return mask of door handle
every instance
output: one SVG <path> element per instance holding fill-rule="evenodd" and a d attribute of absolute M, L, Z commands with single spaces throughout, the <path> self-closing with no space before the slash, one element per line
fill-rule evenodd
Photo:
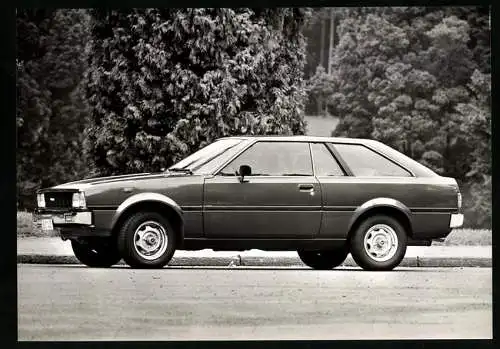
<path fill-rule="evenodd" d="M 314 185 L 312 184 L 299 184 L 298 187 L 300 191 L 310 191 L 314 190 Z"/>

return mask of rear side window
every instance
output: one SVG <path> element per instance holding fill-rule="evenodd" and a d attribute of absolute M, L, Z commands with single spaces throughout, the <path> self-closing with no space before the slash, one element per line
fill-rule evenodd
<path fill-rule="evenodd" d="M 363 177 L 380 176 L 411 177 L 411 173 L 404 169 L 400 166 L 381 155 L 362 145 L 358 144 L 334 144 L 335 148 L 351 170 L 355 176 Z"/>
<path fill-rule="evenodd" d="M 325 144 L 319 143 L 312 143 L 311 146 L 315 171 L 316 176 L 343 176 L 345 175 L 342 169 L 336 160 L 328 149 Z"/>

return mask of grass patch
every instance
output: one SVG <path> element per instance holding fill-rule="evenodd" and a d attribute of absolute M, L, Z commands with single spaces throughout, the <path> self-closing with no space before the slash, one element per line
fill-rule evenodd
<path fill-rule="evenodd" d="M 433 242 L 433 245 L 450 246 L 487 246 L 492 245 L 492 231 L 485 229 L 454 229 L 444 242 Z M 50 237 L 57 236 L 55 232 L 49 234 L 42 232 L 40 228 L 33 224 L 32 215 L 30 212 L 20 211 L 17 214 L 17 237 Z"/>
<path fill-rule="evenodd" d="M 456 246 L 488 246 L 492 245 L 492 231 L 487 229 L 454 229 L 446 239 L 443 243 L 433 243 L 433 245 Z"/>

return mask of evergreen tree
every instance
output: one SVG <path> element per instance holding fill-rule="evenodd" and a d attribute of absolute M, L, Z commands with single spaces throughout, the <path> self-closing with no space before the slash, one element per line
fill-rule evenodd
<path fill-rule="evenodd" d="M 85 49 L 88 17 L 83 10 L 23 10 L 17 12 L 17 132 L 18 145 L 17 154 L 17 180 L 19 205 L 23 208 L 30 208 L 33 204 L 34 193 L 36 189 L 75 179 L 83 175 L 86 169 L 86 160 L 82 152 L 83 132 L 87 120 L 86 105 L 81 92 L 81 78 L 86 66 L 85 59 Z"/>
<path fill-rule="evenodd" d="M 334 134 L 344 136 L 374 138 L 394 147 L 433 169 L 440 174 L 456 178 L 463 190 L 467 224 L 482 226 L 488 221 L 489 203 L 486 199 L 491 192 L 484 154 L 488 154 L 488 94 L 486 86 L 489 57 L 485 38 L 490 29 L 484 25 L 485 16 L 482 10 L 416 7 L 406 8 L 352 10 L 340 24 L 341 34 L 340 43 L 335 50 L 333 76 L 329 89 L 333 89 L 330 99 L 330 106 L 341 119 Z"/>
<path fill-rule="evenodd" d="M 309 13 L 301 9 L 280 9 L 261 11 L 249 9 L 204 9 L 151 9 L 127 11 L 94 11 L 88 88 L 87 92 L 92 108 L 92 126 L 89 130 L 89 148 L 101 173 L 105 174 L 159 170 L 170 165 L 188 153 L 192 152 L 220 137 L 241 134 L 300 134 L 304 132 L 303 112 L 305 95 L 302 73 L 305 60 L 305 44 L 301 31 Z"/>
<path fill-rule="evenodd" d="M 471 170 L 466 174 L 471 190 L 467 192 L 466 209 L 473 225 L 491 228 L 492 206 L 491 139 L 491 78 L 489 74 L 484 74 L 477 70 L 473 73 L 469 87 L 472 92 L 472 98 L 468 103 L 464 103 L 457 105 L 457 111 L 463 116 L 464 122 L 461 126 L 463 131 L 469 135 L 467 140 L 470 144 L 472 150 L 464 160 L 470 164 Z"/>
<path fill-rule="evenodd" d="M 317 103 L 317 110 L 322 112 L 322 114 L 328 113 L 328 110 L 322 110 L 323 106 L 329 105 L 325 102 L 329 100 L 330 96 L 333 94 L 334 90 L 333 91 L 334 86 L 332 76 L 326 73 L 325 69 L 321 66 L 318 66 L 314 75 L 308 80 L 307 85 L 307 90 L 309 98 Z"/>
<path fill-rule="evenodd" d="M 383 88 L 377 84 L 385 76 L 385 72 L 388 66 L 397 62 L 398 58 L 408 45 L 408 40 L 404 31 L 390 23 L 381 16 L 374 14 L 358 15 L 344 19 L 339 27 L 340 41 L 335 50 L 332 64 L 334 91 L 330 100 L 330 107 L 333 111 L 332 113 L 341 119 L 334 134 L 344 136 L 369 138 L 373 131 L 372 117 L 377 113 L 377 105 L 372 103 L 370 92 Z"/>
<path fill-rule="evenodd" d="M 455 17 L 448 17 L 424 33 L 428 36 L 428 48 L 417 53 L 409 52 L 402 56 L 399 62 L 386 67 L 386 78 L 376 82 L 381 88 L 376 88 L 371 97 L 378 105 L 378 112 L 373 121 L 374 129 L 371 136 L 395 147 L 425 164 L 442 174 L 465 180 L 465 173 L 469 170 L 461 158 L 463 154 L 469 152 L 466 141 L 467 135 L 459 131 L 464 119 L 454 110 L 457 104 L 468 100 L 469 94 L 465 86 L 474 67 L 471 52 L 467 47 L 468 35 L 468 27 L 467 22 L 459 20 Z M 417 46 L 423 47 L 423 43 Z"/>
<path fill-rule="evenodd" d="M 467 44 L 472 52 L 474 61 L 477 63 L 478 69 L 481 73 L 488 74 L 491 72 L 491 42 L 490 37 L 491 33 L 490 24 L 490 8 L 487 6 L 465 6 L 463 7 L 447 7 L 443 10 L 450 16 L 455 16 L 462 20 L 466 20 L 470 27 L 470 39 Z"/>

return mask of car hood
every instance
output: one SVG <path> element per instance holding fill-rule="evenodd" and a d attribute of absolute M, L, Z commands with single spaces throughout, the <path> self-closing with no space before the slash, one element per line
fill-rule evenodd
<path fill-rule="evenodd" d="M 183 177 L 188 176 L 188 174 L 182 173 L 156 172 L 158 173 L 140 173 L 123 175 L 100 177 L 92 178 L 76 181 L 65 183 L 48 189 L 46 190 L 55 189 L 72 189 L 83 190 L 88 189 L 94 186 L 103 185 L 119 182 L 124 182 L 132 180 L 143 180 L 159 178 L 172 177 Z"/>

